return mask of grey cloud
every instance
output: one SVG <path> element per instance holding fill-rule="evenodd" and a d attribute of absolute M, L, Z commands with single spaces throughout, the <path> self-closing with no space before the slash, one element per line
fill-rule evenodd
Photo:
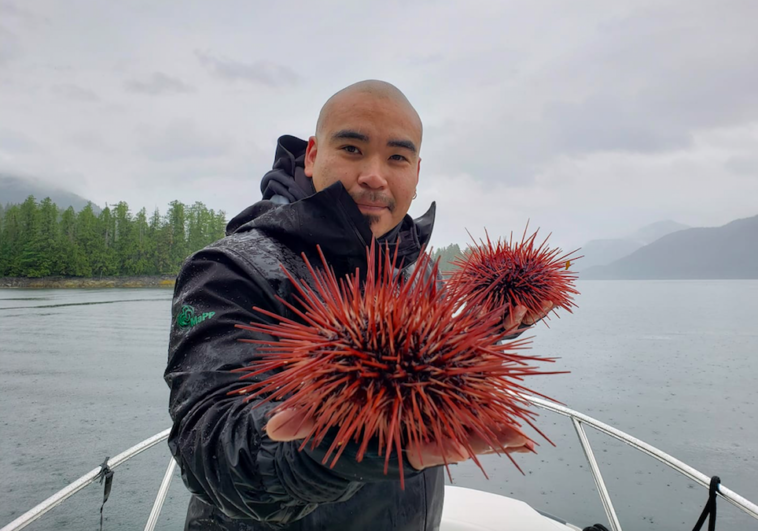
<path fill-rule="evenodd" d="M 533 53 L 513 54 L 493 48 L 481 61 L 465 57 L 469 66 L 461 64 L 462 59 L 451 58 L 421 67 L 426 78 L 440 81 L 466 97 L 463 108 L 474 108 L 477 112 L 458 113 L 455 130 L 442 134 L 431 155 L 445 163 L 437 171 L 473 173 L 478 179 L 523 184 L 530 182 L 542 168 L 563 156 L 579 156 L 601 152 L 658 153 L 691 147 L 695 132 L 718 127 L 735 127 L 758 121 L 758 48 L 753 21 L 758 15 L 758 3 L 745 3 L 726 9 L 740 16 L 723 17 L 725 7 L 683 2 L 630 10 L 615 17 L 607 17 L 585 34 L 563 43 L 560 53 L 550 53 L 537 62 Z M 478 105 L 474 98 L 481 96 L 468 80 L 474 80 L 481 88 L 484 77 L 496 76 L 496 89 Z M 451 99 L 437 106 L 455 108 L 461 102 Z M 547 46 L 557 46 L 548 36 Z"/>
<path fill-rule="evenodd" d="M 216 76 L 233 82 L 238 81 L 257 83 L 273 87 L 291 86 L 299 83 L 300 77 L 288 67 L 267 61 L 257 61 L 253 63 L 246 63 L 217 58 L 204 51 L 196 51 L 195 54 L 202 65 Z"/>
<path fill-rule="evenodd" d="M 407 60 L 408 64 L 412 66 L 423 66 L 432 64 L 440 62 L 444 60 L 444 56 L 439 53 L 435 53 L 431 54 L 418 54 L 410 56 Z"/>
<path fill-rule="evenodd" d="M 425 127 L 424 144 L 421 151 L 422 163 L 422 175 L 438 173 L 449 175 L 460 173 L 467 173 L 482 181 L 522 185 L 529 183 L 534 177 L 540 164 L 548 162 L 549 148 L 547 140 L 541 130 L 538 122 L 519 120 L 512 117 L 507 119 L 494 116 L 488 121 L 452 121 L 440 126 Z"/>
<path fill-rule="evenodd" d="M 36 151 L 39 149 L 39 145 L 24 134 L 20 132 L 2 128 L 0 128 L 0 151 L 3 151 L 15 153 L 28 153 Z"/>
<path fill-rule="evenodd" d="M 689 129 L 666 120 L 651 123 L 651 118 L 644 105 L 640 105 L 638 101 L 624 101 L 604 95 L 597 95 L 577 104 L 555 103 L 548 105 L 543 116 L 544 130 L 548 132 L 548 139 L 556 150 L 572 154 L 603 151 L 653 152 L 675 148 L 689 143 L 690 139 Z"/>
<path fill-rule="evenodd" d="M 57 94 L 67 99 L 81 102 L 90 103 L 99 102 L 100 99 L 97 94 L 90 90 L 73 84 L 66 84 L 54 86 L 52 90 Z"/>
<path fill-rule="evenodd" d="M 10 31 L 0 26 L 0 66 L 3 66 L 7 64 L 21 56 L 21 47 L 17 37 Z"/>
<path fill-rule="evenodd" d="M 230 140 L 201 131 L 193 122 L 181 120 L 172 123 L 160 132 L 139 132 L 145 138 L 142 142 L 142 151 L 149 159 L 162 162 L 186 159 L 201 159 L 218 157 L 227 153 L 230 147 Z"/>
<path fill-rule="evenodd" d="M 116 150 L 106 141 L 102 134 L 94 131 L 78 131 L 80 132 L 75 132 L 68 136 L 66 142 L 70 145 L 87 152 L 97 152 L 109 155 L 115 154 Z"/>
<path fill-rule="evenodd" d="M 128 91 L 141 94 L 152 95 L 177 94 L 188 93 L 195 91 L 193 87 L 176 78 L 167 75 L 160 72 L 155 72 L 150 78 L 145 81 L 130 80 L 124 83 L 125 87 Z"/>
<path fill-rule="evenodd" d="M 12 3 L 8 2 L 2 2 L 0 5 L 0 17 L 5 20 L 13 19 L 29 26 L 38 26 L 39 24 L 47 21 L 47 19 L 25 9 L 23 9 Z"/>
<path fill-rule="evenodd" d="M 727 161 L 725 165 L 727 169 L 736 174 L 743 175 L 752 175 L 758 178 L 758 157 L 732 157 Z"/>
<path fill-rule="evenodd" d="M 758 14 L 758 8 L 745 3 L 740 6 L 740 17 L 719 17 L 725 6 L 684 3 L 634 11 L 628 16 L 601 25 L 596 36 L 588 44 L 578 47 L 560 72 L 570 103 L 563 108 L 563 113 L 545 114 L 545 122 L 555 130 L 569 126 L 578 133 L 571 136 L 592 135 L 585 150 L 604 150 L 607 143 L 622 149 L 652 151 L 689 145 L 692 131 L 698 129 L 745 124 L 758 119 L 758 54 L 753 21 Z M 596 125 L 595 131 L 582 129 L 587 121 Z M 620 130 L 615 139 L 609 137 L 611 128 Z M 577 88 L 586 94 L 580 100 L 575 98 Z M 576 147 L 576 138 L 566 139 L 569 146 Z M 599 125 L 602 115 L 606 117 L 607 126 Z"/>

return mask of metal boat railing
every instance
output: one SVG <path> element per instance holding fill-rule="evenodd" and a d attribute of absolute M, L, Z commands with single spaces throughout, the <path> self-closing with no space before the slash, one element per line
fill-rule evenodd
<path fill-rule="evenodd" d="M 600 421 L 571 409 L 536 397 L 521 395 L 527 400 L 538 407 L 570 418 L 575 428 L 584 452 L 589 464 L 608 519 L 613 531 L 621 531 L 621 527 L 603 478 L 583 426 L 585 424 L 638 450 L 650 456 L 680 473 L 695 482 L 708 489 L 710 485 L 711 478 L 664 452 L 626 433 Z M 717 492 L 719 496 L 749 515 L 758 520 L 758 506 L 720 484 Z"/>
<path fill-rule="evenodd" d="M 579 438 L 583 450 L 587 459 L 608 519 L 613 531 L 621 531 L 621 527 L 599 467 L 584 429 L 585 424 L 650 456 L 706 488 L 711 484 L 709 477 L 670 455 L 620 430 L 574 410 L 533 396 L 518 395 L 535 406 L 570 418 Z M 103 468 L 99 467 L 92 470 L 63 489 L 3 527 L 0 531 L 19 531 L 100 477 Z M 176 465 L 175 461 L 171 457 L 146 524 L 143 530 L 153 531 L 166 498 Z M 167 429 L 145 440 L 107 461 L 107 467 L 114 469 L 129 459 L 167 439 L 171 430 Z M 720 484 L 717 495 L 749 515 L 758 520 L 758 506 Z"/>
<path fill-rule="evenodd" d="M 30 524 L 90 484 L 99 479 L 103 470 L 102 466 L 92 470 L 56 493 L 2 528 L 0 531 L 13 531 L 22 529 Z M 107 465 L 110 469 L 114 469 L 135 456 L 167 439 L 171 429 L 167 429 L 128 449 L 112 458 L 107 460 Z"/>

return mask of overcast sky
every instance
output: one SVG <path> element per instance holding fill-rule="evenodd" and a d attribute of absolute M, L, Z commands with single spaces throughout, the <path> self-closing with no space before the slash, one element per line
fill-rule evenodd
<path fill-rule="evenodd" d="M 0 1 L 0 172 L 37 177 L 101 204 L 126 200 L 133 209 L 165 207 L 170 200 L 200 201 L 231 216 L 260 198 L 259 179 L 271 165 L 277 136 L 291 134 L 305 138 L 312 134 L 321 105 L 334 92 L 355 81 L 370 78 L 388 80 L 403 91 L 419 111 L 425 126 L 420 189 L 410 214 L 421 215 L 433 200 L 438 204 L 435 245 L 467 242 L 466 228 L 479 237 L 485 227 L 495 236 L 522 230 L 529 218 L 563 247 L 578 246 L 593 238 L 622 236 L 648 223 L 668 219 L 695 226 L 713 226 L 758 213 L 758 4 L 755 0 L 443 1 L 424 0 L 369 2 L 142 1 Z"/>

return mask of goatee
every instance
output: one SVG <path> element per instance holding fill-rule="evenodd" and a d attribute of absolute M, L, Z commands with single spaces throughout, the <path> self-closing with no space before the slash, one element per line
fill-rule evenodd
<path fill-rule="evenodd" d="M 366 220 L 370 227 L 371 226 L 378 223 L 379 223 L 381 219 L 380 216 L 369 214 L 363 214 L 364 219 Z"/>

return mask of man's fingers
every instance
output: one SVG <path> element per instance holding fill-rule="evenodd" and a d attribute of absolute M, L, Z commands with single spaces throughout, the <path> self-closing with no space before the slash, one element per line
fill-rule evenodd
<path fill-rule="evenodd" d="M 505 330 L 508 331 L 515 330 L 522 322 L 527 312 L 527 307 L 520 305 L 516 305 L 518 306 L 513 307 L 506 317 L 504 323 Z"/>
<path fill-rule="evenodd" d="M 504 448 L 506 452 L 529 452 L 533 450 L 534 446 L 533 442 L 517 428 L 508 426 L 504 426 L 495 433 L 499 446 L 494 446 L 490 444 L 490 438 L 484 438 L 476 434 L 471 434 L 469 441 L 474 451 L 478 455 L 485 455 L 503 451 Z"/>
<path fill-rule="evenodd" d="M 554 307 L 553 301 L 545 301 L 539 310 L 534 312 L 528 312 L 526 307 L 522 305 L 517 305 L 509 312 L 504 321 L 504 326 L 507 332 L 508 331 L 516 330 L 519 326 L 531 326 L 538 321 L 546 316 Z"/>
<path fill-rule="evenodd" d="M 310 433 L 314 426 L 314 421 L 304 412 L 293 409 L 288 409 L 274 415 L 268 422 L 266 426 L 266 432 L 270 439 L 282 442 L 303 439 Z"/>
<path fill-rule="evenodd" d="M 508 448 L 505 450 L 509 453 L 534 453 L 535 443 L 529 439 L 524 445 L 517 447 Z"/>
<path fill-rule="evenodd" d="M 417 470 L 421 470 L 433 466 L 458 463 L 467 460 L 470 456 L 464 445 L 448 440 L 443 443 L 441 448 L 437 442 L 431 442 L 422 444 L 419 448 L 410 448 L 407 452 L 406 457 L 410 465 Z"/>
<path fill-rule="evenodd" d="M 505 426 L 496 431 L 498 442 L 505 447 L 521 447 L 531 440 L 519 429 L 513 426 Z"/>
<path fill-rule="evenodd" d="M 489 442 L 490 438 L 486 439 L 474 433 L 470 434 L 466 445 L 449 440 L 442 441 L 442 446 L 436 442 L 423 443 L 419 448 L 408 448 L 406 457 L 410 465 L 417 470 L 444 464 L 455 464 L 471 458 L 470 451 L 475 455 L 484 455 L 503 452 L 510 453 L 533 453 L 535 445 L 518 427 L 504 426 L 495 431 L 496 438 L 499 444 L 493 447 Z"/>
<path fill-rule="evenodd" d="M 542 305 L 541 310 L 536 312 L 532 312 L 525 316 L 522 322 L 522 324 L 529 326 L 533 325 L 534 323 L 543 318 L 555 307 L 552 301 L 545 301 Z"/>

